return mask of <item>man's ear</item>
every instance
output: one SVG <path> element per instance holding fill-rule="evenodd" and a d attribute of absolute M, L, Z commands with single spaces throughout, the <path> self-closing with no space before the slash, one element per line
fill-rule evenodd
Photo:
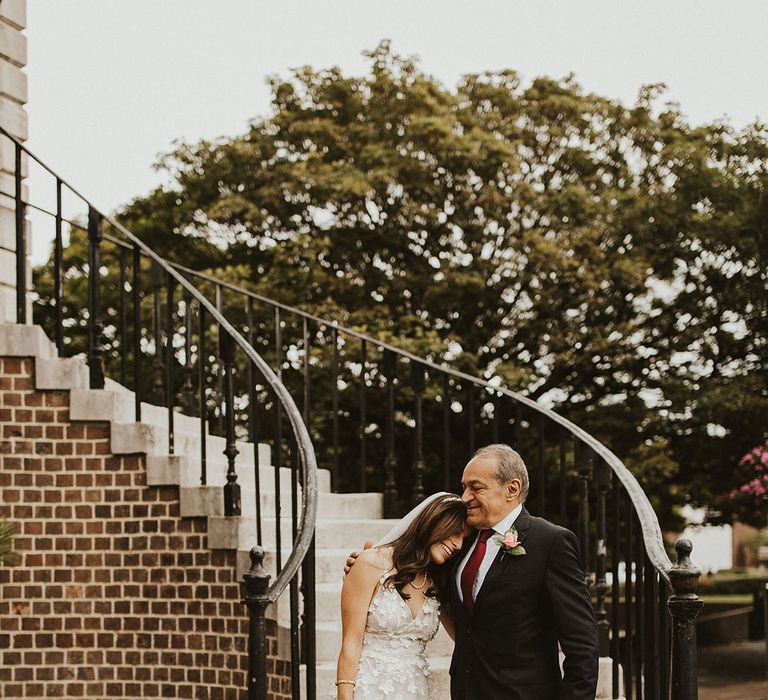
<path fill-rule="evenodd" d="M 506 488 L 506 492 L 507 500 L 514 500 L 519 498 L 521 494 L 522 490 L 522 485 L 520 479 L 513 479 L 507 483 Z"/>

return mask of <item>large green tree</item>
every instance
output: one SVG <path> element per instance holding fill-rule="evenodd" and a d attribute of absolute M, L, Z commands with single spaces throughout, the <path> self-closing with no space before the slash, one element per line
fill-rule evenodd
<path fill-rule="evenodd" d="M 346 76 L 338 69 L 304 69 L 271 80 L 273 109 L 240 136 L 179 146 L 160 161 L 170 183 L 127 205 L 120 215 L 128 227 L 170 258 L 197 269 L 211 269 L 258 292 L 367 330 L 408 350 L 502 382 L 573 417 L 612 447 L 639 476 L 658 504 L 687 500 L 729 510 L 730 501 L 722 496 L 739 483 L 738 458 L 765 438 L 768 409 L 767 337 L 768 200 L 768 129 L 759 123 L 739 131 L 724 123 L 692 126 L 675 104 L 663 104 L 663 86 L 644 87 L 633 107 L 584 91 L 573 78 L 524 81 L 513 71 L 469 75 L 450 90 L 424 72 L 414 60 L 394 55 L 386 41 L 368 55 L 371 70 L 364 76 Z"/>

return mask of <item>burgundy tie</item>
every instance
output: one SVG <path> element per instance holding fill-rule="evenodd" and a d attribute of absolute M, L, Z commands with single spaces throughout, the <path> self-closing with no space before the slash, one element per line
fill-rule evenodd
<path fill-rule="evenodd" d="M 474 602 L 472 595 L 473 586 L 478 572 L 486 552 L 486 547 L 487 541 L 493 531 L 492 529 L 485 529 L 480 531 L 479 537 L 473 551 L 462 572 L 460 579 L 464 605 L 470 614 L 473 608 Z"/>

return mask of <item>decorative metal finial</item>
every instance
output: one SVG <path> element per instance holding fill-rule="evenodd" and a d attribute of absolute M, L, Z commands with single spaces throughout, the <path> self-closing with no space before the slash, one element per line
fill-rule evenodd
<path fill-rule="evenodd" d="M 675 544 L 675 550 L 677 554 L 677 562 L 672 567 L 669 572 L 670 579 L 675 596 L 696 597 L 696 590 L 698 585 L 698 581 L 701 571 L 693 563 L 690 558 L 693 548 L 690 540 L 680 538 Z"/>

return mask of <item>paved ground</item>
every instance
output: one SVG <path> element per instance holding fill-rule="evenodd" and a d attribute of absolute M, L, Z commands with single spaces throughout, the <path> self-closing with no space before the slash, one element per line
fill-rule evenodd
<path fill-rule="evenodd" d="M 699 700 L 768 700 L 768 681 L 765 674 L 766 662 L 766 646 L 763 640 L 756 642 L 744 642 L 724 646 L 702 647 L 699 651 Z"/>

